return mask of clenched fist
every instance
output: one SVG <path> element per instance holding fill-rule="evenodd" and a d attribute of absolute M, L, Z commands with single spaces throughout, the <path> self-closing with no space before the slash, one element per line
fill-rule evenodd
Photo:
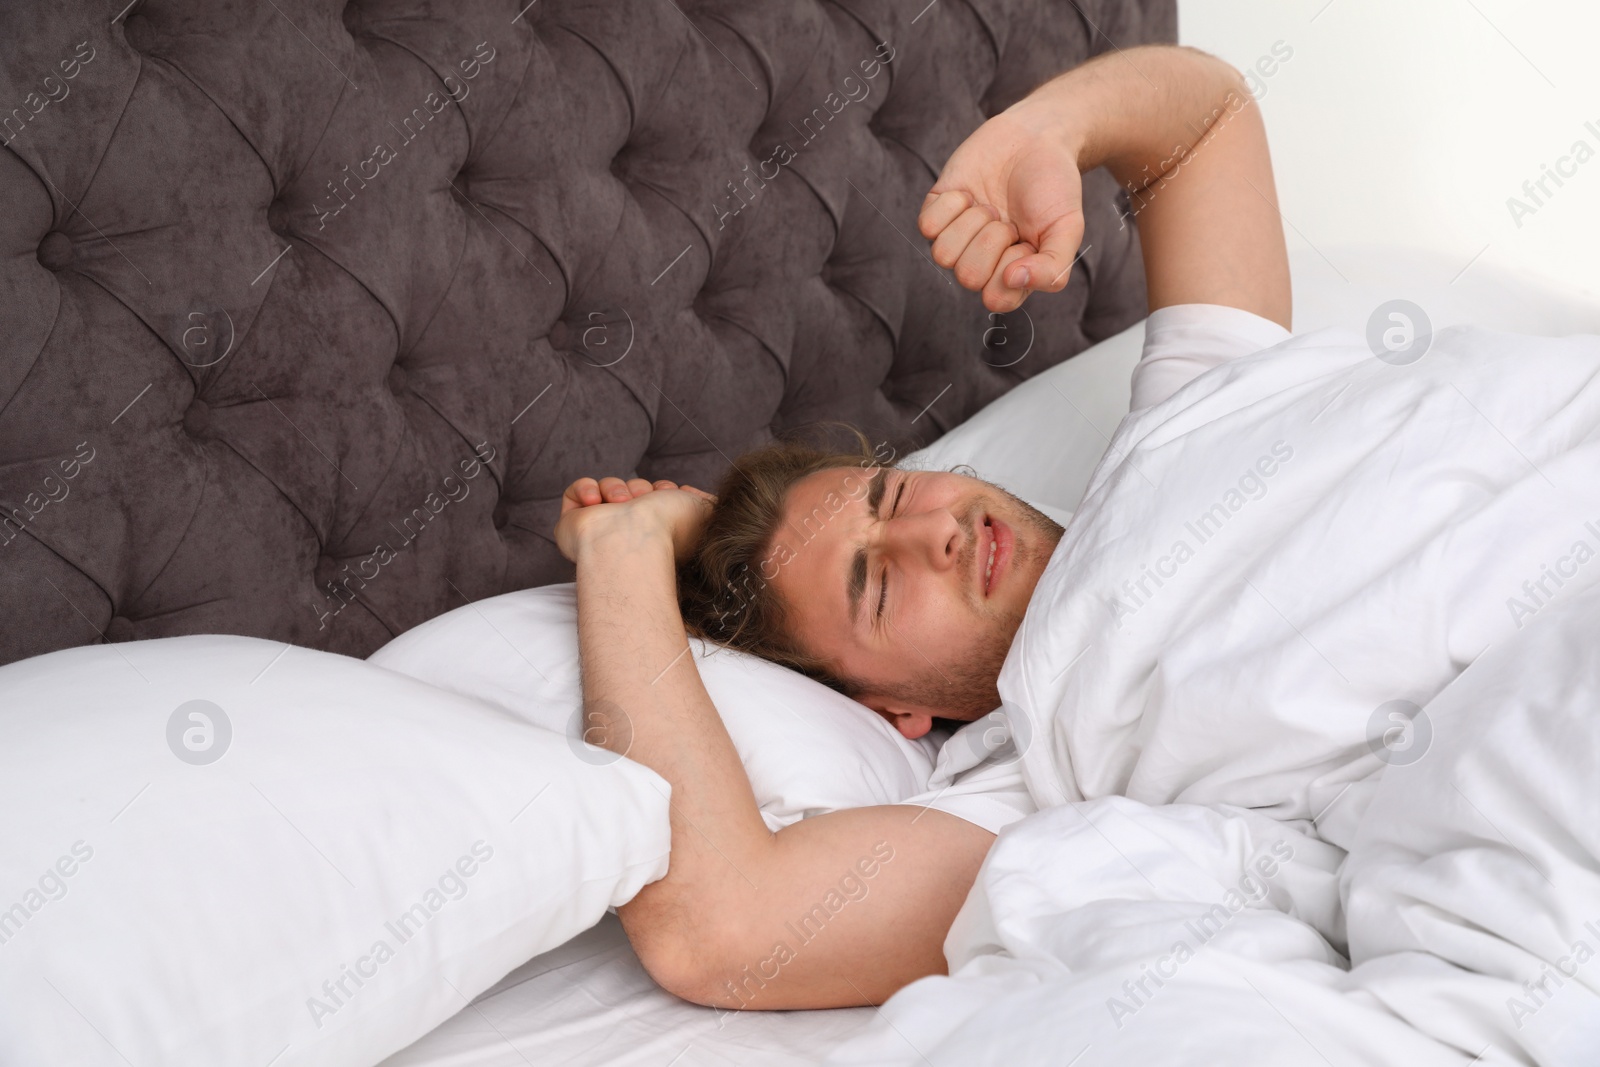
<path fill-rule="evenodd" d="M 933 241 L 932 256 L 941 267 L 952 268 L 960 285 L 982 293 L 984 305 L 994 313 L 1015 310 L 1031 291 L 1057 292 L 1066 286 L 1084 231 L 1078 143 L 1069 132 L 1070 124 L 1027 99 L 986 121 L 954 151 L 926 199 L 917 220 L 920 232 Z"/>

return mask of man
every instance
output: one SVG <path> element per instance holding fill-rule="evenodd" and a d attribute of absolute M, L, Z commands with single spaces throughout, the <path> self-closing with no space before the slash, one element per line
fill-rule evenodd
<path fill-rule="evenodd" d="M 670 872 L 618 911 L 640 959 L 658 983 L 686 999 L 720 1007 L 813 1008 L 881 1002 L 909 981 L 945 971 L 942 942 L 999 827 L 1033 809 L 1014 782 L 996 798 L 981 774 L 906 805 L 846 810 L 813 817 L 773 834 L 766 829 L 737 756 L 686 650 L 676 571 L 700 541 L 712 498 L 696 490 L 610 478 L 573 483 L 555 536 L 576 565 L 583 686 L 591 713 L 614 720 L 605 736 L 673 784 Z M 1153 404 L 1206 366 L 1286 337 L 1291 305 L 1288 271 L 1264 127 L 1240 73 L 1218 59 L 1190 49 L 1152 46 L 1101 57 L 1056 78 L 982 126 L 950 157 L 918 220 L 937 260 L 995 311 L 1014 310 L 1031 292 L 1063 289 L 1082 235 L 1080 172 L 1104 164 L 1130 192 L 1139 223 L 1152 313 L 1151 342 L 1135 382 L 1134 406 Z M 689 574 L 684 600 L 697 630 L 826 678 L 916 738 L 938 718 L 975 721 L 1000 705 L 995 679 L 1061 529 L 1000 489 L 961 475 L 862 466 L 862 458 L 780 450 L 742 460 Z M 824 933 L 802 947 L 784 944 L 784 926 L 866 857 L 880 860 L 870 895 L 831 918 Z M 732 612 L 719 592 L 753 568 L 767 584 Z M 830 519 L 803 545 L 795 533 L 819 507 Z"/>

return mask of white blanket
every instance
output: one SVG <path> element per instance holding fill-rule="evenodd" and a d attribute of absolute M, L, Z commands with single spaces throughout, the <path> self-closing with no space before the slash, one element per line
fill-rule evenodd
<path fill-rule="evenodd" d="M 884 1024 L 830 1060 L 839 1063 L 1166 1062 L 1421 1064 L 1600 1062 L 1600 928 L 1600 673 L 1592 654 L 1600 616 L 1600 337 L 1548 339 L 1450 329 L 1419 363 L 1397 367 L 1374 358 L 1359 337 L 1332 330 L 1304 336 L 1202 376 L 1165 402 L 1125 420 L 1040 584 L 1001 678 L 1031 793 L 1049 808 L 1002 834 L 945 946 L 954 976 L 914 984 L 884 1007 Z"/>

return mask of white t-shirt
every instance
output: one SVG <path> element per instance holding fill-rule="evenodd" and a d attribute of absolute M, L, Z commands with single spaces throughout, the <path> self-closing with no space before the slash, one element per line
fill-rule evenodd
<path fill-rule="evenodd" d="M 1210 304 L 1180 304 L 1159 309 L 1148 316 L 1142 354 L 1132 374 L 1131 411 L 1159 404 L 1205 371 L 1236 358 L 1257 352 L 1291 338 L 1290 332 L 1278 324 L 1242 309 Z M 998 711 L 957 729 L 940 747 L 928 790 L 902 803 L 946 812 L 995 832 L 1039 809 L 1023 780 L 1019 750 L 1005 716 Z"/>

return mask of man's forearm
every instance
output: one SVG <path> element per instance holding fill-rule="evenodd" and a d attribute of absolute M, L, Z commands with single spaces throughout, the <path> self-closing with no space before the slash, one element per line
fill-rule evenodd
<path fill-rule="evenodd" d="M 1175 168 L 1225 116 L 1237 112 L 1250 95 L 1241 75 L 1228 63 L 1195 49 L 1151 46 L 1103 54 L 1048 81 L 1007 111 L 1036 129 L 1065 139 L 1077 154 L 1081 172 L 1105 165 L 1124 187 L 1136 193 Z"/>
<path fill-rule="evenodd" d="M 1056 139 L 1078 162 L 1080 171 L 1105 165 L 1129 193 L 1131 214 L 1138 217 L 1150 310 L 1175 304 L 1206 303 L 1239 307 L 1291 328 L 1292 300 L 1287 256 L 1264 122 L 1241 74 L 1224 61 L 1192 49 L 1156 45 L 1103 55 L 1052 80 L 1003 113 L 1042 136 Z"/>
<path fill-rule="evenodd" d="M 641 956 L 651 955 L 652 941 L 687 932 L 698 918 L 686 910 L 716 899 L 719 887 L 706 880 L 737 878 L 740 866 L 757 866 L 750 853 L 771 843 L 738 755 L 697 674 L 676 602 L 675 573 L 671 542 L 625 523 L 615 523 L 578 554 L 577 569 L 579 636 L 586 730 L 589 739 L 644 763 L 672 784 L 672 860 L 668 878 L 647 888 L 619 912 Z"/>

